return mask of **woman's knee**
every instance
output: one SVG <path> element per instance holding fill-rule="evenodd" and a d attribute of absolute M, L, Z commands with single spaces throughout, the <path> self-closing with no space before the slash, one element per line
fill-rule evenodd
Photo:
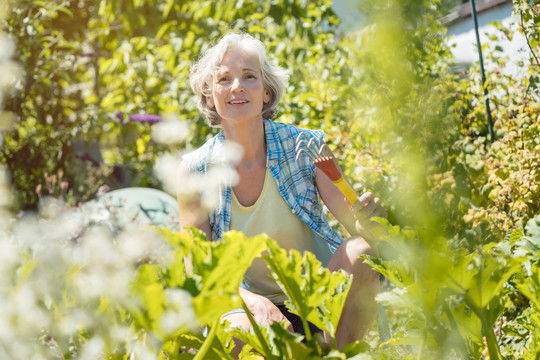
<path fill-rule="evenodd" d="M 367 241 L 360 237 L 353 237 L 341 244 L 333 255 L 328 265 L 328 268 L 333 271 L 341 269 L 351 273 L 355 264 L 364 262 L 359 256 L 367 255 L 371 255 L 372 251 L 371 247 Z"/>
<path fill-rule="evenodd" d="M 328 268 L 333 271 L 341 269 L 345 270 L 349 274 L 353 274 L 354 284 L 361 283 L 365 285 L 372 284 L 370 287 L 376 287 L 379 281 L 379 274 L 363 261 L 362 255 L 374 255 L 373 250 L 367 241 L 360 237 L 355 237 L 347 240 L 339 247 L 328 264 Z"/>
<path fill-rule="evenodd" d="M 245 313 L 241 312 L 242 313 L 235 313 L 227 315 L 222 317 L 222 322 L 227 321 L 230 323 L 230 327 L 239 327 L 247 331 L 251 326 L 251 324 L 248 317 Z"/>
<path fill-rule="evenodd" d="M 237 327 L 241 328 L 245 331 L 248 331 L 251 325 L 248 317 L 245 313 L 239 312 L 229 314 L 222 317 L 222 322 L 227 321 L 230 323 L 229 327 Z M 235 345 L 232 351 L 234 360 L 238 359 L 240 353 L 245 343 L 239 339 L 233 336 L 233 340 Z"/>
<path fill-rule="evenodd" d="M 360 237 L 354 237 L 345 241 L 341 246 L 345 245 L 345 250 L 347 254 L 350 258 L 359 259 L 360 256 L 367 255 L 374 255 L 373 250 L 371 246 L 364 238 Z"/>

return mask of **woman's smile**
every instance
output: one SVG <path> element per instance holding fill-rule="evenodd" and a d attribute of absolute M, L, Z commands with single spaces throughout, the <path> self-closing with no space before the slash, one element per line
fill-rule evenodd
<path fill-rule="evenodd" d="M 239 98 L 237 99 L 233 99 L 228 102 L 231 105 L 235 106 L 239 106 L 247 104 L 249 101 L 245 99 Z"/>

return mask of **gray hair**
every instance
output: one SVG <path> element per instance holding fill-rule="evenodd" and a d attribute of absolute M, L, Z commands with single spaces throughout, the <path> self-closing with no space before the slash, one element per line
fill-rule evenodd
<path fill-rule="evenodd" d="M 191 86 L 198 98 L 198 108 L 204 116 L 208 118 L 211 127 L 221 127 L 221 119 L 216 110 L 207 106 L 206 96 L 211 95 L 212 85 L 212 76 L 221 63 L 227 51 L 232 48 L 240 48 L 253 53 L 258 57 L 261 69 L 263 85 L 265 90 L 270 94 L 270 102 L 263 104 L 262 115 L 263 119 L 271 119 L 277 114 L 277 106 L 283 94 L 289 78 L 287 71 L 281 67 L 271 65 L 266 58 L 266 50 L 262 42 L 245 33 L 232 33 L 223 36 L 217 44 L 206 51 L 200 59 L 193 66 L 191 70 L 190 81 Z"/>

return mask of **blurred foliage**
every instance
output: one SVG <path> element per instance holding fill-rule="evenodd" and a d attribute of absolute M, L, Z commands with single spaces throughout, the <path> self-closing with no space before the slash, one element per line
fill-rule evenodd
<path fill-rule="evenodd" d="M 540 100 L 539 41 L 540 5 L 538 1 L 514 0 L 514 15 L 528 47 L 527 75 L 521 78 L 505 74 L 501 49 L 489 43 L 483 45 L 485 60 L 494 67 L 486 76 L 496 135 L 494 143 L 489 141 L 481 80 L 477 64 L 459 75 L 451 72 L 452 59 L 445 41 L 445 30 L 438 21 L 450 2 L 435 0 L 358 1 L 366 27 L 352 34 L 341 34 L 329 1 L 271 0 L 174 1 L 170 0 L 57 0 L 51 1 L 9 0 L 11 10 L 2 21 L 2 29 L 16 45 L 11 57 L 24 68 L 19 81 L 0 76 L 4 112 L 0 113 L 4 142 L 1 159 L 10 173 L 18 203 L 11 207 L 26 210 L 41 205 L 41 218 L 28 215 L 7 225 L 2 245 L 0 314 L 13 331 L 0 334 L 2 358 L 30 358 L 36 348 L 43 350 L 42 358 L 123 359 L 133 354 L 142 358 L 232 358 L 232 334 L 248 343 L 242 358 L 261 358 L 251 348 L 268 358 L 361 359 L 418 358 L 506 358 L 536 359 L 540 351 L 538 333 L 540 322 L 539 286 L 540 215 Z M 108 233 L 101 228 L 84 230 L 84 220 L 68 221 L 59 209 L 45 204 L 50 194 L 74 205 L 92 198 L 103 184 L 113 188 L 132 186 L 163 187 L 152 168 L 161 155 L 198 146 L 215 133 L 197 111 L 188 79 L 190 66 L 204 50 L 230 30 L 245 30 L 264 42 L 273 61 L 291 70 L 291 80 L 276 120 L 324 131 L 347 176 L 359 191 L 375 191 L 389 211 L 389 237 L 380 242 L 381 259 L 366 259 L 391 282 L 379 298 L 387 310 L 393 337 L 383 345 L 373 329 L 366 340 L 340 349 L 323 349 L 312 339 L 306 343 L 277 324 L 244 332 L 220 324 L 218 315 L 240 304 L 236 291 L 245 267 L 261 250 L 270 249 L 265 259 L 291 299 L 290 308 L 333 333 L 347 283 L 343 275 L 320 272 L 313 256 L 282 252 L 265 238 L 246 239 L 234 232 L 221 243 L 206 243 L 200 233 L 179 234 L 163 231 L 158 239 L 137 233 Z M 169 116 L 189 121 L 192 137 L 175 146 L 157 141 L 152 130 Z M 17 74 L 9 55 L 0 56 L 1 74 Z M 514 30 L 501 26 L 492 40 L 516 37 Z M 10 205 L 7 176 L 2 178 L 2 206 Z M 183 273 L 183 256 L 191 257 L 195 273 Z M 203 337 L 198 326 L 209 326 L 208 338 Z"/>
<path fill-rule="evenodd" d="M 107 184 L 112 188 L 131 186 L 161 186 L 151 173 L 153 162 L 166 149 L 153 141 L 150 135 L 151 124 L 129 121 L 132 114 L 171 115 L 190 121 L 193 132 L 192 145 L 200 145 L 211 133 L 205 119 L 198 113 L 189 84 L 189 68 L 200 52 L 230 30 L 245 30 L 264 40 L 277 62 L 291 69 L 309 59 L 311 63 L 333 50 L 333 36 L 338 20 L 330 8 L 330 1 L 287 1 L 271 2 L 249 1 L 136 1 L 60 0 L 48 2 L 25 0 L 12 2 L 12 11 L 1 27 L 16 41 L 15 57 L 24 67 L 25 75 L 6 107 L 16 115 L 16 125 L 7 133 L 2 158 L 11 171 L 21 208 L 34 208 L 37 203 L 36 187 L 44 182 L 44 175 L 58 175 L 61 171 L 68 186 L 69 200 L 82 201 L 92 197 L 100 185 Z M 289 119 L 310 118 L 307 107 L 291 106 Z M 299 94 L 306 93 L 299 82 L 295 87 Z"/>

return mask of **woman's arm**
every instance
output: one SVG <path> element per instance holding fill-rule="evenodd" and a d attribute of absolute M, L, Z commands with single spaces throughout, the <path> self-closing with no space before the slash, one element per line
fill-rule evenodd
<path fill-rule="evenodd" d="M 347 230 L 351 236 L 361 236 L 369 241 L 373 241 L 377 240 L 370 230 L 381 225 L 371 220 L 372 217 L 381 217 L 386 218 L 386 212 L 380 204 L 380 199 L 374 197 L 372 193 L 368 192 L 361 195 L 356 203 L 351 207 L 346 200 L 341 192 L 321 170 L 317 169 L 316 178 L 316 184 L 322 199 L 324 203 L 335 217 Z M 336 161 L 339 170 L 343 174 L 339 166 Z"/>
<path fill-rule="evenodd" d="M 181 163 L 177 172 L 177 198 L 179 209 L 179 217 L 180 231 L 185 232 L 184 227 L 195 227 L 204 232 L 208 240 L 212 240 L 212 234 L 208 216 L 208 213 L 204 211 L 199 194 L 188 193 L 181 191 L 190 175 L 187 169 L 183 163 Z M 187 273 L 192 273 L 192 266 L 189 257 L 184 257 L 185 268 Z"/>
<path fill-rule="evenodd" d="M 206 233 L 207 240 L 212 240 L 212 234 L 207 211 L 205 211 L 198 193 L 186 193 L 180 189 L 185 188 L 185 184 L 190 175 L 185 165 L 181 163 L 177 172 L 177 197 L 179 209 L 179 219 L 181 231 L 184 231 L 184 227 L 195 227 Z"/>

